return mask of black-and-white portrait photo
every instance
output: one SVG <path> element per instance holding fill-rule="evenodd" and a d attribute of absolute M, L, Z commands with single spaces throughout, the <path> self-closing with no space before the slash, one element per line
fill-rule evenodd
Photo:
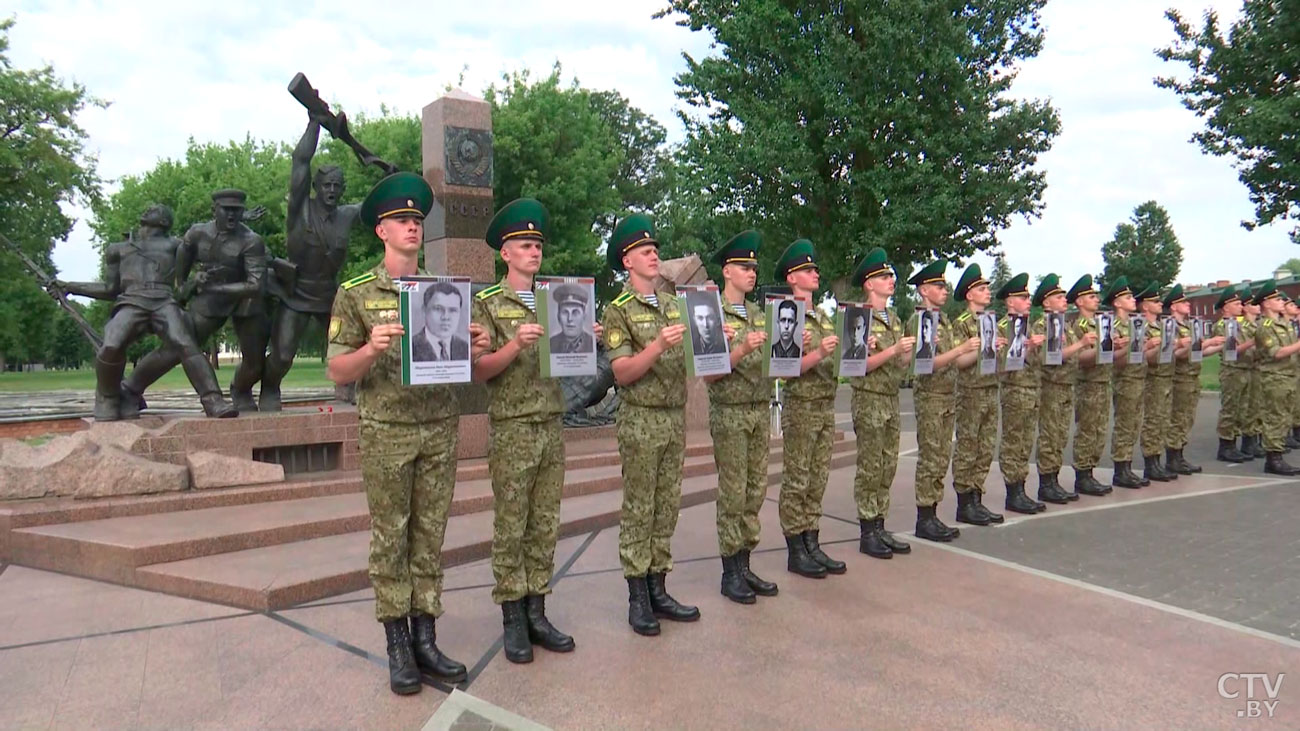
<path fill-rule="evenodd" d="M 1199 362 L 1203 360 L 1203 343 L 1204 333 L 1201 320 L 1196 318 L 1191 321 L 1189 330 L 1191 335 L 1191 340 L 1189 354 L 1189 360 L 1192 362 Z"/>
<path fill-rule="evenodd" d="M 767 319 L 767 334 L 772 345 L 769 350 L 770 355 L 765 365 L 767 377 L 791 378 L 801 376 L 803 349 L 803 325 L 805 314 L 805 303 L 801 300 L 787 295 L 769 295 L 766 301 L 765 312 Z"/>
<path fill-rule="evenodd" d="M 1130 365 L 1141 365 L 1145 360 L 1145 343 L 1148 338 L 1147 329 L 1147 320 L 1140 315 L 1130 316 L 1130 340 L 1128 349 Z"/>
<path fill-rule="evenodd" d="M 1223 349 L 1223 360 L 1229 362 L 1236 362 L 1238 358 L 1239 324 L 1235 318 L 1227 317 L 1225 320 L 1225 341 Z"/>
<path fill-rule="evenodd" d="M 914 372 L 919 375 L 933 374 L 934 362 L 937 349 L 938 312 L 921 311 L 919 312 L 916 336 L 917 340 L 914 358 Z"/>
<path fill-rule="evenodd" d="M 534 289 L 538 320 L 545 328 L 545 340 L 540 361 L 541 376 L 548 377 L 592 376 L 597 373 L 597 363 L 595 330 L 595 283 L 593 278 L 567 277 L 538 277 Z"/>
<path fill-rule="evenodd" d="M 1007 350 L 1004 367 L 1008 371 L 1015 371 L 1023 369 L 1025 363 L 1026 343 L 1028 336 L 1028 318 L 1013 315 L 1008 318 L 1008 336 Z"/>
<path fill-rule="evenodd" d="M 997 339 L 996 314 L 992 312 L 983 312 L 978 315 L 978 329 L 980 340 L 979 372 L 983 375 L 987 375 L 995 373 L 997 369 Z"/>
<path fill-rule="evenodd" d="M 858 303 L 840 303 L 837 308 L 837 329 L 840 333 L 841 343 L 839 350 L 840 356 L 836 363 L 836 377 L 857 377 L 865 375 L 867 371 L 867 360 L 869 353 L 869 339 L 872 310 Z"/>
<path fill-rule="evenodd" d="M 403 350 L 404 366 L 403 381 L 410 385 L 468 382 L 470 375 L 469 323 L 470 319 L 469 297 L 470 283 L 466 277 L 409 277 L 398 280 L 401 297 L 402 316 L 409 335 L 405 340 Z"/>
<path fill-rule="evenodd" d="M 1162 317 L 1160 321 L 1161 331 L 1161 346 L 1158 357 L 1159 363 L 1169 363 L 1173 361 L 1176 339 L 1176 323 L 1172 317 Z"/>
<path fill-rule="evenodd" d="M 1106 313 L 1099 313 L 1096 317 L 1096 326 L 1098 338 L 1098 351 L 1096 360 L 1097 364 L 1112 364 L 1114 360 L 1114 322 L 1113 315 Z"/>
<path fill-rule="evenodd" d="M 1065 342 L 1065 319 L 1063 313 L 1047 313 L 1045 316 L 1046 344 L 1044 363 L 1048 365 L 1061 365 L 1063 361 L 1063 353 Z"/>
<path fill-rule="evenodd" d="M 727 353 L 727 343 L 722 327 L 722 319 L 720 303 L 717 290 L 690 291 L 686 295 L 686 309 L 689 320 L 691 340 L 695 355 Z"/>

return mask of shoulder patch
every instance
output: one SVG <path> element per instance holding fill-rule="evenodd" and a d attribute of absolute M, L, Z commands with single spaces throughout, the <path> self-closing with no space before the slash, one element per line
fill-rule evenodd
<path fill-rule="evenodd" d="M 1268 318 L 1263 319 L 1263 324 L 1267 326 L 1271 326 L 1272 324 L 1272 320 Z"/>
<path fill-rule="evenodd" d="M 500 284 L 495 284 L 479 292 L 475 297 L 479 300 L 485 300 L 501 292 L 502 290 Z"/>
<path fill-rule="evenodd" d="M 971 314 L 969 310 L 960 314 L 957 318 L 957 322 L 963 322 L 970 319 Z"/>
<path fill-rule="evenodd" d="M 628 302 L 634 299 L 634 295 L 630 292 L 625 292 L 616 297 L 612 302 L 613 305 L 621 307 L 625 305 Z"/>
<path fill-rule="evenodd" d="M 372 272 L 367 272 L 367 273 L 357 276 L 342 283 L 341 286 L 344 290 L 348 290 L 377 278 L 376 274 Z"/>

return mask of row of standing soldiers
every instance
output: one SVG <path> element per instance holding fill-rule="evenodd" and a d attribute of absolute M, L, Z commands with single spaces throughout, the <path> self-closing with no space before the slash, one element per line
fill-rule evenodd
<path fill-rule="evenodd" d="M 340 287 L 329 324 L 328 376 L 338 383 L 357 383 L 362 472 L 372 519 L 369 571 L 388 644 L 390 688 L 397 693 L 419 692 L 422 679 L 461 683 L 467 668 L 438 650 L 434 619 L 442 613 L 441 549 L 455 481 L 457 404 L 448 386 L 402 387 L 396 278 L 418 274 L 423 218 L 432 206 L 432 192 L 420 176 L 400 172 L 377 183 L 361 206 L 361 218 L 385 244 L 384 262 Z M 958 535 L 935 515 L 951 457 L 958 496 L 957 520 L 980 525 L 1003 520 L 980 502 L 998 436 L 999 395 L 1003 421 L 1000 461 L 1008 486 L 1007 508 L 1031 513 L 1044 508 L 1023 494 L 1029 454 L 1037 435 L 1041 499 L 1054 503 L 1074 498 L 1056 481 L 1077 387 L 1076 490 L 1095 494 L 1110 490 L 1091 478 L 1109 424 L 1111 383 L 1114 379 L 1116 484 L 1136 488 L 1144 482 L 1128 469 L 1142 414 L 1148 479 L 1172 479 L 1167 469 L 1190 472 L 1181 455 L 1189 424 L 1175 386 L 1179 366 L 1087 367 L 1095 337 L 1082 316 L 1071 331 L 1063 366 L 1044 366 L 1038 357 L 1044 325 L 1036 322 L 1025 370 L 986 377 L 973 370 L 979 344 L 971 318 L 941 319 L 934 374 L 916 377 L 919 460 L 916 483 L 919 537 L 943 541 Z M 538 201 L 520 198 L 497 211 L 484 238 L 505 263 L 506 277 L 472 297 L 471 352 L 474 379 L 488 384 L 491 439 L 488 456 L 494 496 L 493 598 L 502 608 L 505 656 L 513 663 L 530 662 L 534 646 L 569 653 L 577 644 L 546 617 L 545 597 L 551 592 L 565 462 L 558 381 L 541 377 L 536 343 L 544 334 L 532 291 L 550 229 L 547 211 Z M 695 622 L 701 613 L 670 595 L 665 579 L 673 567 L 671 545 L 680 507 L 685 441 L 686 366 L 676 297 L 653 286 L 660 262 L 653 220 L 636 213 L 617 223 L 606 251 L 610 268 L 628 275 L 624 290 L 607 307 L 595 334 L 604 341 L 622 398 L 616 430 L 624 485 L 618 551 L 628 590 L 628 622 L 637 634 L 660 635 L 660 620 Z M 754 574 L 749 557 L 759 541 L 759 513 L 766 494 L 770 448 L 770 381 L 763 376 L 766 330 L 763 309 L 745 301 L 756 285 L 759 234 L 750 230 L 733 237 L 714 255 L 723 272 L 724 329 L 730 339 L 731 374 L 709 379 L 710 425 L 718 471 L 717 530 L 722 566 L 721 594 L 743 605 L 779 593 L 777 585 Z M 781 418 L 785 441 L 778 511 L 791 572 L 814 579 L 847 571 L 819 545 L 819 524 L 835 429 L 835 323 L 811 301 L 820 284 L 813 245 L 802 238 L 784 249 L 774 276 L 807 301 L 802 375 L 787 382 Z M 858 461 L 854 489 L 861 526 L 860 551 L 882 559 L 911 549 L 883 528 L 899 451 L 899 391 L 914 351 L 916 321 L 904 325 L 887 305 L 896 281 L 883 249 L 873 250 L 851 277 L 875 314 L 869 336 L 868 374 L 851 380 Z M 1033 303 L 1063 313 L 1069 298 L 1085 313 L 1097 297 L 1120 313 L 1162 306 L 1152 293 L 1132 294 L 1120 280 L 1100 298 L 1087 281 L 1067 294 L 1050 275 L 1031 298 L 1022 274 L 998 292 L 1012 313 L 1027 315 Z M 948 293 L 940 262 L 912 277 L 928 309 L 941 307 Z M 988 285 L 972 267 L 955 290 L 975 313 L 992 299 Z M 1261 324 L 1258 351 L 1289 356 L 1293 335 Z M 1180 293 L 1164 297 L 1178 319 Z M 1265 449 L 1276 447 L 1273 431 L 1264 428 Z M 1276 385 L 1260 369 L 1264 393 Z"/>

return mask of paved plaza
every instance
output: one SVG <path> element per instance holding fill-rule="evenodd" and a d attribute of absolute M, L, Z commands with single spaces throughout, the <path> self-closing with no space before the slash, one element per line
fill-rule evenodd
<path fill-rule="evenodd" d="M 780 584 L 780 595 L 743 607 L 721 597 L 713 502 L 684 509 L 674 541 L 675 566 L 668 585 L 677 598 L 701 606 L 697 624 L 666 624 L 659 638 L 637 637 L 626 624 L 626 588 L 618 565 L 616 527 L 562 539 L 548 615 L 577 639 L 578 651 L 561 656 L 538 649 L 532 665 L 511 665 L 501 653 L 501 614 L 490 598 L 492 576 L 486 560 L 449 569 L 438 645 L 472 669 L 460 688 L 428 687 L 412 698 L 389 693 L 383 637 L 368 590 L 273 612 L 253 612 L 15 566 L 0 568 L 0 728 L 705 728 L 1300 728 L 1300 587 L 1295 566 L 1300 554 L 1300 482 L 1266 478 L 1258 462 L 1232 468 L 1208 461 L 1215 399 L 1204 399 L 1189 457 L 1207 467 L 1206 474 L 1078 502 L 1034 517 L 1009 515 L 1003 527 L 962 527 L 962 538 L 947 546 L 913 540 L 913 554 L 881 562 L 858 553 L 851 467 L 834 470 L 826 498 L 821 540 L 831 555 L 849 563 L 846 575 L 811 581 L 786 572 L 773 486 L 763 512 L 763 542 L 752 560 L 757 573 Z M 889 528 L 911 530 L 915 443 L 907 415 Z M 1229 674 L 1284 674 L 1271 720 L 1246 718 L 1267 696 L 1259 680 L 1249 696 L 1245 680 Z M 1000 507 L 1003 494 L 995 464 L 985 503 Z M 949 522 L 956 503 L 949 491 L 939 513 Z"/>

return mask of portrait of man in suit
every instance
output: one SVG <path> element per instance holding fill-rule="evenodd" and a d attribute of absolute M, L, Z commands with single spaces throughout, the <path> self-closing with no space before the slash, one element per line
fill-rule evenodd
<path fill-rule="evenodd" d="M 918 350 L 916 356 L 917 359 L 931 359 L 935 357 L 934 329 L 934 313 L 926 312 L 919 319 Z"/>
<path fill-rule="evenodd" d="M 577 284 L 561 284 L 550 292 L 560 332 L 551 336 L 549 343 L 551 353 L 590 353 L 595 351 L 595 341 L 586 315 L 589 305 L 587 290 Z"/>
<path fill-rule="evenodd" d="M 467 340 L 455 333 L 461 321 L 464 304 L 461 291 L 452 282 L 434 282 L 425 288 L 423 295 L 424 328 L 412 340 L 412 360 L 419 362 L 462 361 L 469 359 L 469 346 Z"/>
<path fill-rule="evenodd" d="M 722 329 L 718 297 L 714 292 L 705 291 L 703 292 L 691 292 L 687 297 L 690 318 L 692 345 L 696 355 L 726 353 L 725 335 Z"/>
<path fill-rule="evenodd" d="M 1106 315 L 1099 316 L 1099 349 L 1103 352 L 1113 352 L 1114 347 L 1112 321 L 1110 317 Z"/>
<path fill-rule="evenodd" d="M 801 358 L 801 346 L 794 338 L 797 327 L 798 306 L 794 300 L 782 300 L 777 307 L 777 315 L 778 337 L 772 347 L 771 358 Z"/>
<path fill-rule="evenodd" d="M 856 307 L 851 307 L 846 310 L 847 320 L 846 334 L 848 342 L 843 356 L 843 360 L 866 360 L 867 354 L 868 332 L 869 328 L 867 319 L 869 311 L 865 309 Z"/>
<path fill-rule="evenodd" d="M 1015 359 L 1023 358 L 1024 354 L 1025 336 L 1027 320 L 1022 317 L 1012 317 L 1010 320 L 1010 327 L 1011 335 L 1008 346 L 1008 358 Z"/>
<path fill-rule="evenodd" d="M 980 359 L 983 361 L 996 359 L 996 349 L 995 322 L 994 316 L 986 316 L 982 314 L 979 321 L 980 328 L 981 348 Z"/>

